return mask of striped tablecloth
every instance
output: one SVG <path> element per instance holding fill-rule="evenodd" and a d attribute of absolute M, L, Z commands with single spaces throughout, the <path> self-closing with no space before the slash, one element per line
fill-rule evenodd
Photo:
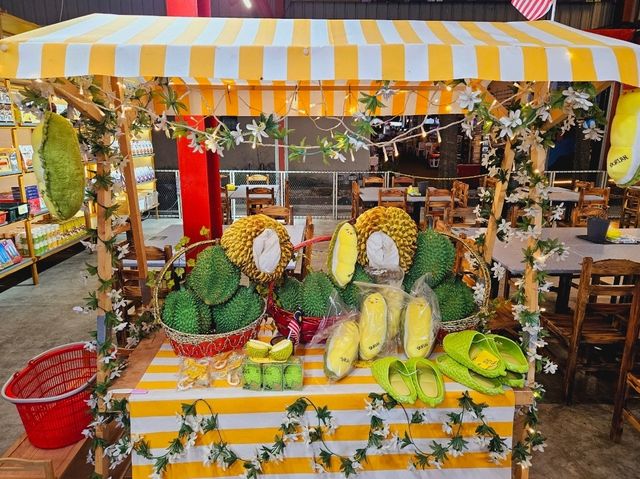
<path fill-rule="evenodd" d="M 131 434 L 144 436 L 156 455 L 163 453 L 169 441 L 176 437 L 179 425 L 175 415 L 181 411 L 181 403 L 191 403 L 197 399 L 205 399 L 219 416 L 219 424 L 223 439 L 240 457 L 253 458 L 261 445 L 271 445 L 285 414 L 285 408 L 301 396 L 309 397 L 318 407 L 327 405 L 339 425 L 334 433 L 326 438 L 327 444 L 336 453 L 352 456 L 356 449 L 366 445 L 370 419 L 365 408 L 369 392 L 382 393 L 382 389 L 376 384 L 368 368 L 359 368 L 338 383 L 330 384 L 323 373 L 322 350 L 308 348 L 303 351 L 305 366 L 304 390 L 275 392 L 251 391 L 229 386 L 224 380 L 216 381 L 213 388 L 178 391 L 176 387 L 180 362 L 168 344 L 164 344 L 151 363 L 138 386 L 139 392 L 130 396 Z M 468 423 L 462 433 L 469 441 L 469 451 L 457 458 L 450 457 L 441 470 L 409 471 L 407 467 L 412 457 L 411 448 L 390 450 L 382 453 L 371 450 L 363 471 L 357 476 L 366 479 L 389 479 L 394 470 L 401 478 L 422 477 L 445 479 L 505 479 L 511 477 L 510 457 L 498 466 L 490 462 L 487 452 L 472 439 L 477 423 Z M 459 412 L 457 400 L 466 387 L 446 379 L 446 399 L 436 408 L 429 408 L 419 402 L 407 408 L 409 416 L 419 408 L 425 417 L 424 424 L 411 425 L 414 438 L 425 451 L 433 440 L 445 443 L 448 439 L 442 427 L 448 412 Z M 317 444 L 307 445 L 301 441 L 289 443 L 284 452 L 285 462 L 265 464 L 263 470 L 266 477 L 297 479 L 317 477 L 339 478 L 344 476 L 338 472 L 318 475 L 313 471 L 311 459 L 319 453 Z M 213 437 L 200 440 L 166 470 L 165 478 L 184 479 L 224 477 L 236 477 L 243 473 L 239 463 L 225 471 L 214 465 L 204 467 L 203 460 Z M 511 446 L 515 402 L 512 390 L 506 390 L 503 396 L 487 396 L 471 391 L 474 401 L 488 403 L 485 413 L 488 422 Z M 385 413 L 385 420 L 402 439 L 406 428 L 406 419 L 401 408 L 397 407 Z M 147 479 L 152 472 L 152 463 L 133 453 L 133 479 Z M 308 411 L 306 417 L 310 426 L 316 425 L 315 415 Z M 205 415 L 204 407 L 197 412 Z"/>

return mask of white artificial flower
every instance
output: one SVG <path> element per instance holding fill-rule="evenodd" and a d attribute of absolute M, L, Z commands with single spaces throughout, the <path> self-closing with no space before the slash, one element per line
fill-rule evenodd
<path fill-rule="evenodd" d="M 351 459 L 351 465 L 354 470 L 354 471 L 358 472 L 363 470 L 363 467 L 360 462 L 357 461 L 352 458 Z"/>
<path fill-rule="evenodd" d="M 343 163 L 345 163 L 346 159 L 346 157 L 340 152 L 336 150 L 332 150 L 330 155 L 332 159 L 336 159 Z"/>
<path fill-rule="evenodd" d="M 382 418 L 384 410 L 384 405 L 382 401 L 378 399 L 374 399 L 370 402 L 365 399 L 365 409 L 367 413 L 367 416 L 374 416 Z"/>
<path fill-rule="evenodd" d="M 90 352 L 94 352 L 97 351 L 97 343 L 94 341 L 88 341 L 84 343 L 83 349 L 84 349 Z"/>
<path fill-rule="evenodd" d="M 378 126 L 383 124 L 384 122 L 380 119 L 376 117 L 376 118 L 371 119 L 370 124 L 373 126 Z"/>
<path fill-rule="evenodd" d="M 575 116 L 572 114 L 568 114 L 561 126 L 561 134 L 563 134 L 570 130 L 575 124 Z"/>
<path fill-rule="evenodd" d="M 191 149 L 193 153 L 203 153 L 204 149 L 202 145 L 198 140 L 197 136 L 195 132 L 191 131 L 187 136 L 187 138 L 189 141 L 189 145 L 188 145 Z"/>
<path fill-rule="evenodd" d="M 414 462 L 410 460 L 407 465 L 407 470 L 412 472 L 417 471 L 416 467 Z"/>
<path fill-rule="evenodd" d="M 538 452 L 544 452 L 546 444 L 543 442 L 544 443 L 537 444 L 533 446 L 532 445 L 532 450 Z"/>
<path fill-rule="evenodd" d="M 468 138 L 473 139 L 473 126 L 469 119 L 467 118 L 461 123 L 461 127 L 464 133 Z"/>
<path fill-rule="evenodd" d="M 356 152 L 361 149 L 366 148 L 366 144 L 364 142 L 353 136 L 348 136 L 348 139 L 349 143 L 353 148 Z"/>
<path fill-rule="evenodd" d="M 562 93 L 565 97 L 565 105 L 567 105 L 574 109 L 579 109 L 588 110 L 594 104 L 589 100 L 589 94 L 587 93 L 577 91 L 572 88 L 574 87 L 569 87 L 568 89 L 563 91 Z"/>
<path fill-rule="evenodd" d="M 375 430 L 374 432 L 373 430 L 373 434 L 382 438 L 386 438 L 389 435 L 390 431 L 390 427 L 388 423 L 384 423 L 383 427 Z"/>
<path fill-rule="evenodd" d="M 537 109 L 536 114 L 540 119 L 544 122 L 550 121 L 552 118 L 552 116 L 550 112 L 549 108 L 550 107 L 544 106 Z"/>
<path fill-rule="evenodd" d="M 238 123 L 235 130 L 231 130 L 230 133 L 234 141 L 236 146 L 238 146 L 243 143 L 244 139 L 243 132 L 239 123 Z"/>
<path fill-rule="evenodd" d="M 527 153 L 532 149 L 542 144 L 543 139 L 540 135 L 539 130 L 533 130 L 527 129 L 522 136 L 522 140 L 516 149 L 521 152 Z"/>
<path fill-rule="evenodd" d="M 500 263 L 499 262 L 495 262 L 492 267 L 491 270 L 494 278 L 500 281 L 504 278 L 506 271 L 505 267 Z"/>
<path fill-rule="evenodd" d="M 599 128 L 595 125 L 587 127 L 582 130 L 586 140 L 590 140 L 597 141 L 601 141 L 604 135 L 604 130 Z"/>
<path fill-rule="evenodd" d="M 451 457 L 456 458 L 461 456 L 464 454 L 463 451 L 458 450 L 453 448 L 450 448 L 448 452 Z"/>
<path fill-rule="evenodd" d="M 123 259 L 130 251 L 130 246 L 128 242 L 117 247 L 117 259 Z"/>
<path fill-rule="evenodd" d="M 250 133 L 252 143 L 254 146 L 258 143 L 262 143 L 262 138 L 268 138 L 268 134 L 266 132 L 266 124 L 263 122 L 256 124 L 255 118 L 251 124 L 247 124 L 246 128 Z"/>
<path fill-rule="evenodd" d="M 548 360 L 544 363 L 543 369 L 546 374 L 553 374 L 557 373 L 558 365 L 552 361 Z"/>
<path fill-rule="evenodd" d="M 393 97 L 397 92 L 397 90 L 395 90 L 385 85 L 378 90 L 377 95 L 382 97 L 384 101 L 387 101 Z"/>
<path fill-rule="evenodd" d="M 519 462 L 520 467 L 523 469 L 527 469 L 532 466 L 531 460 L 530 456 L 526 456 L 523 460 Z"/>
<path fill-rule="evenodd" d="M 166 111 L 162 111 L 164 112 L 159 116 L 152 117 L 153 119 L 153 126 L 155 131 L 164 131 L 168 136 L 169 134 L 167 126 L 167 115 Z"/>
<path fill-rule="evenodd" d="M 546 293 L 550 291 L 551 286 L 553 286 L 553 283 L 549 282 L 544 282 L 543 284 L 539 285 L 539 291 L 543 293 Z"/>
<path fill-rule="evenodd" d="M 446 434 L 451 435 L 453 431 L 451 425 L 449 424 L 450 423 L 446 421 L 442 423 L 442 431 Z"/>
<path fill-rule="evenodd" d="M 491 462 L 497 465 L 499 465 L 507 458 L 507 454 L 504 450 L 503 452 L 491 452 L 489 453 L 490 459 Z"/>
<path fill-rule="evenodd" d="M 297 426 L 299 423 L 299 417 L 298 417 L 294 415 L 288 415 L 283 418 L 282 423 L 285 426 Z"/>
<path fill-rule="evenodd" d="M 207 135 L 205 141 L 205 148 L 211 151 L 212 153 L 217 154 L 221 157 L 225 156 L 223 153 L 224 149 L 223 145 L 219 144 L 217 136 L 213 135 Z"/>
<path fill-rule="evenodd" d="M 434 460 L 431 464 L 439 470 L 442 469 L 443 465 L 443 463 L 437 460 Z"/>
<path fill-rule="evenodd" d="M 97 244 L 90 241 L 80 241 L 81 244 L 85 247 L 87 251 L 92 253 L 96 251 L 97 247 Z"/>
<path fill-rule="evenodd" d="M 522 119 L 520 117 L 521 113 L 520 109 L 515 111 L 509 111 L 508 116 L 499 119 L 500 127 L 500 132 L 499 137 L 501 138 L 505 136 L 512 138 L 514 134 L 513 130 L 519 127 L 522 123 Z"/>
<path fill-rule="evenodd" d="M 508 243 L 512 238 L 514 233 L 511 224 L 504 219 L 501 219 L 501 221 L 497 228 L 497 232 L 503 236 L 502 242 Z"/>
<path fill-rule="evenodd" d="M 487 447 L 489 443 L 489 439 L 487 436 L 481 435 L 475 435 L 473 439 L 479 448 L 485 448 Z"/>
<path fill-rule="evenodd" d="M 564 203 L 560 203 L 559 205 L 553 207 L 552 210 L 551 214 L 550 219 L 552 222 L 559 221 L 564 217 L 565 211 Z"/>
<path fill-rule="evenodd" d="M 163 476 L 161 471 L 154 471 L 149 475 L 149 479 L 163 479 Z"/>
<path fill-rule="evenodd" d="M 457 102 L 461 109 L 465 109 L 469 111 L 473 111 L 476 104 L 481 103 L 481 97 L 480 99 L 481 92 L 477 91 L 473 91 L 469 86 L 466 86 L 464 91 L 459 94 Z"/>

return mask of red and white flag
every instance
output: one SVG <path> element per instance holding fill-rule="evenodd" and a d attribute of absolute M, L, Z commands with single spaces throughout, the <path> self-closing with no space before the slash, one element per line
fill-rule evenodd
<path fill-rule="evenodd" d="M 537 20 L 543 17 L 549 10 L 553 4 L 555 0 L 511 0 L 512 5 L 525 17 L 530 21 Z"/>

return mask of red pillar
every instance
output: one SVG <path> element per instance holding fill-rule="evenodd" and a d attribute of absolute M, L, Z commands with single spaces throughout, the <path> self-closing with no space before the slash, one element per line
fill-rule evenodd
<path fill-rule="evenodd" d="M 180 173 L 180 184 L 184 234 L 194 242 L 202 239 L 200 232 L 203 226 L 210 230 L 213 238 L 219 238 L 222 233 L 222 211 L 219 166 L 219 155 L 208 151 L 201 153 L 193 152 L 189 145 L 189 140 L 185 138 L 177 140 L 178 165 Z M 199 16 L 206 17 L 211 16 L 211 6 L 207 0 L 166 0 L 167 16 Z M 215 126 L 213 118 L 205 118 L 201 116 L 189 116 L 183 118 L 188 124 L 197 127 L 200 131 L 207 127 Z"/>

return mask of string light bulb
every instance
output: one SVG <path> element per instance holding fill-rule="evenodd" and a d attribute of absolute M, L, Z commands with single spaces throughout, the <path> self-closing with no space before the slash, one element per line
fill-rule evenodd
<path fill-rule="evenodd" d="M 244 3 L 245 8 L 250 9 L 252 8 L 252 1 L 250 0 L 243 0 L 243 5 Z"/>
<path fill-rule="evenodd" d="M 350 155 L 352 163 L 353 162 L 355 162 L 355 158 L 353 152 L 353 150 L 350 150 Z"/>
<path fill-rule="evenodd" d="M 447 85 L 446 88 L 446 90 L 450 92 L 451 90 L 452 92 L 452 88 L 451 85 Z"/>
<path fill-rule="evenodd" d="M 397 157 L 399 156 L 399 152 L 397 146 L 397 145 L 394 141 L 393 145 L 394 151 L 394 156 Z"/>
<path fill-rule="evenodd" d="M 437 141 L 439 144 L 443 141 L 442 140 L 440 132 L 440 129 L 438 129 L 437 132 Z"/>
<path fill-rule="evenodd" d="M 421 133 L 422 138 L 424 138 L 428 135 L 427 134 L 423 126 L 423 124 L 420 125 Z"/>
<path fill-rule="evenodd" d="M 383 147 L 384 161 L 385 163 L 389 161 L 388 155 L 386 149 L 386 147 Z"/>

